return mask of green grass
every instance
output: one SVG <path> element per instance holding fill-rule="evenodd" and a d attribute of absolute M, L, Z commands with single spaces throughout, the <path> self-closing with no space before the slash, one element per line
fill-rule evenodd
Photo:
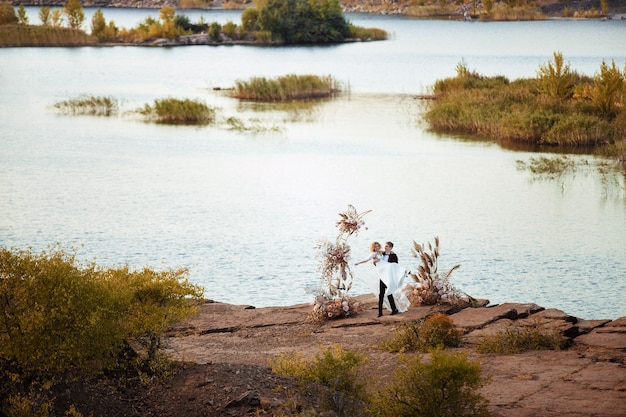
<path fill-rule="evenodd" d="M 212 123 L 215 119 L 216 110 L 197 100 L 168 98 L 166 99 L 155 100 L 154 105 L 151 106 L 147 104 L 139 111 L 147 120 L 165 124 L 179 124 L 202 125 Z"/>
<path fill-rule="evenodd" d="M 60 46 L 64 47 L 69 46 L 87 46 L 97 44 L 97 40 L 93 37 L 78 29 L 74 29 L 59 27 L 11 24 L 7 25 L 0 25 L 0 47 L 17 47 Z"/>
<path fill-rule="evenodd" d="M 271 79 L 263 77 L 254 77 L 247 81 L 241 80 L 236 81 L 234 90 L 230 93 L 232 97 L 245 100 L 264 101 L 271 102 L 310 99 L 316 99 L 330 97 L 340 92 L 340 87 L 338 82 L 330 76 L 302 75 L 291 74 Z"/>

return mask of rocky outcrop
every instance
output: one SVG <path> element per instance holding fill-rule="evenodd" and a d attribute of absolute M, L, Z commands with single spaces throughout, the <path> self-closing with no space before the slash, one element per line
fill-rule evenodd
<path fill-rule="evenodd" d="M 168 333 L 166 353 L 177 360 L 202 364 L 226 363 L 247 366 L 267 367 L 270 359 L 293 351 L 310 358 L 324 348 L 339 344 L 345 349 L 367 353 L 369 360 L 363 372 L 372 380 L 381 381 L 391 377 L 399 362 L 399 355 L 380 350 L 381 342 L 390 338 L 397 327 L 407 321 L 421 320 L 437 312 L 447 313 L 464 335 L 462 350 L 481 363 L 484 375 L 491 379 L 480 391 L 490 402 L 490 410 L 494 416 L 511 417 L 534 416 L 551 417 L 622 416 L 626 397 L 626 317 L 615 320 L 586 320 L 574 317 L 559 310 L 531 304 L 509 303 L 493 306 L 457 308 L 444 305 L 411 307 L 405 314 L 377 316 L 376 300 L 371 294 L 357 297 L 363 309 L 353 317 L 317 323 L 306 320 L 313 306 L 306 304 L 284 307 L 254 308 L 248 305 L 233 305 L 208 301 L 202 305 L 199 314 Z M 538 325 L 560 330 L 572 340 L 571 348 L 559 351 L 530 351 L 514 355 L 479 355 L 473 347 L 485 336 L 511 326 L 525 327 Z M 256 400 L 254 396 L 244 391 L 234 404 Z"/>

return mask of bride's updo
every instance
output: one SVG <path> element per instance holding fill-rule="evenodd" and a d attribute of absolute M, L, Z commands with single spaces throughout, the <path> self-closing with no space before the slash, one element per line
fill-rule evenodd
<path fill-rule="evenodd" d="M 380 243 L 375 241 L 370 244 L 370 251 L 372 252 L 376 252 L 376 251 L 380 250 Z"/>

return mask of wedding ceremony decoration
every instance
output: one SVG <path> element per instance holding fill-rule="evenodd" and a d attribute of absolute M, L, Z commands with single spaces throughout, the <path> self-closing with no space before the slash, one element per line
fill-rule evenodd
<path fill-rule="evenodd" d="M 456 264 L 444 272 L 439 272 L 438 257 L 439 259 L 439 237 L 434 237 L 434 247 L 429 241 L 427 247 L 414 241 L 412 251 L 413 257 L 418 258 L 421 263 L 415 272 L 411 272 L 410 275 L 415 282 L 407 285 L 413 290 L 409 293 L 409 297 L 414 304 L 428 305 L 443 303 L 455 304 L 466 301 L 463 297 L 461 292 L 456 289 L 449 281 L 452 272 L 460 267 L 460 264 Z"/>
<path fill-rule="evenodd" d="M 346 317 L 354 314 L 358 311 L 359 303 L 351 298 L 348 293 L 352 286 L 353 278 L 352 272 L 349 267 L 350 247 L 347 241 L 350 237 L 357 234 L 362 228 L 366 229 L 363 217 L 372 210 L 359 213 L 351 204 L 346 211 L 339 213 L 340 219 L 336 224 L 339 234 L 334 242 L 324 239 L 317 244 L 319 262 L 318 268 L 321 272 L 321 278 L 318 286 L 311 291 L 315 296 L 314 306 L 310 318 L 317 321 Z"/>

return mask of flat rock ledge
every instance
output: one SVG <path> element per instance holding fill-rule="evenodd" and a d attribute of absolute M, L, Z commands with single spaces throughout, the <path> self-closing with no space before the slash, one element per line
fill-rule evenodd
<path fill-rule="evenodd" d="M 519 417 L 525 416 L 606 417 L 623 417 L 626 409 L 626 317 L 613 320 L 584 320 L 555 309 L 549 309 L 533 304 L 506 303 L 489 307 L 485 299 L 480 307 L 458 307 L 443 305 L 411 307 L 407 312 L 392 316 L 387 313 L 378 319 L 376 298 L 371 295 L 358 296 L 362 311 L 352 317 L 318 323 L 306 321 L 313 305 L 301 304 L 292 306 L 255 308 L 249 305 L 235 305 L 205 300 L 197 315 L 167 333 L 164 343 L 166 353 L 174 359 L 182 362 L 204 364 L 221 364 L 225 363 L 269 367 L 269 361 L 282 354 L 298 353 L 310 358 L 323 349 L 339 343 L 344 349 L 366 353 L 369 359 L 362 372 L 379 382 L 392 377 L 401 355 L 380 350 L 381 342 L 390 338 L 397 327 L 404 322 L 422 320 L 437 312 L 448 314 L 457 328 L 463 332 L 463 347 L 454 350 L 466 351 L 470 359 L 480 361 L 483 373 L 489 380 L 480 392 L 490 401 L 489 407 L 494 416 Z M 559 351 L 530 351 L 513 355 L 478 354 L 474 348 L 483 338 L 505 328 L 535 326 L 539 324 L 562 331 L 573 342 L 568 349 Z"/>

